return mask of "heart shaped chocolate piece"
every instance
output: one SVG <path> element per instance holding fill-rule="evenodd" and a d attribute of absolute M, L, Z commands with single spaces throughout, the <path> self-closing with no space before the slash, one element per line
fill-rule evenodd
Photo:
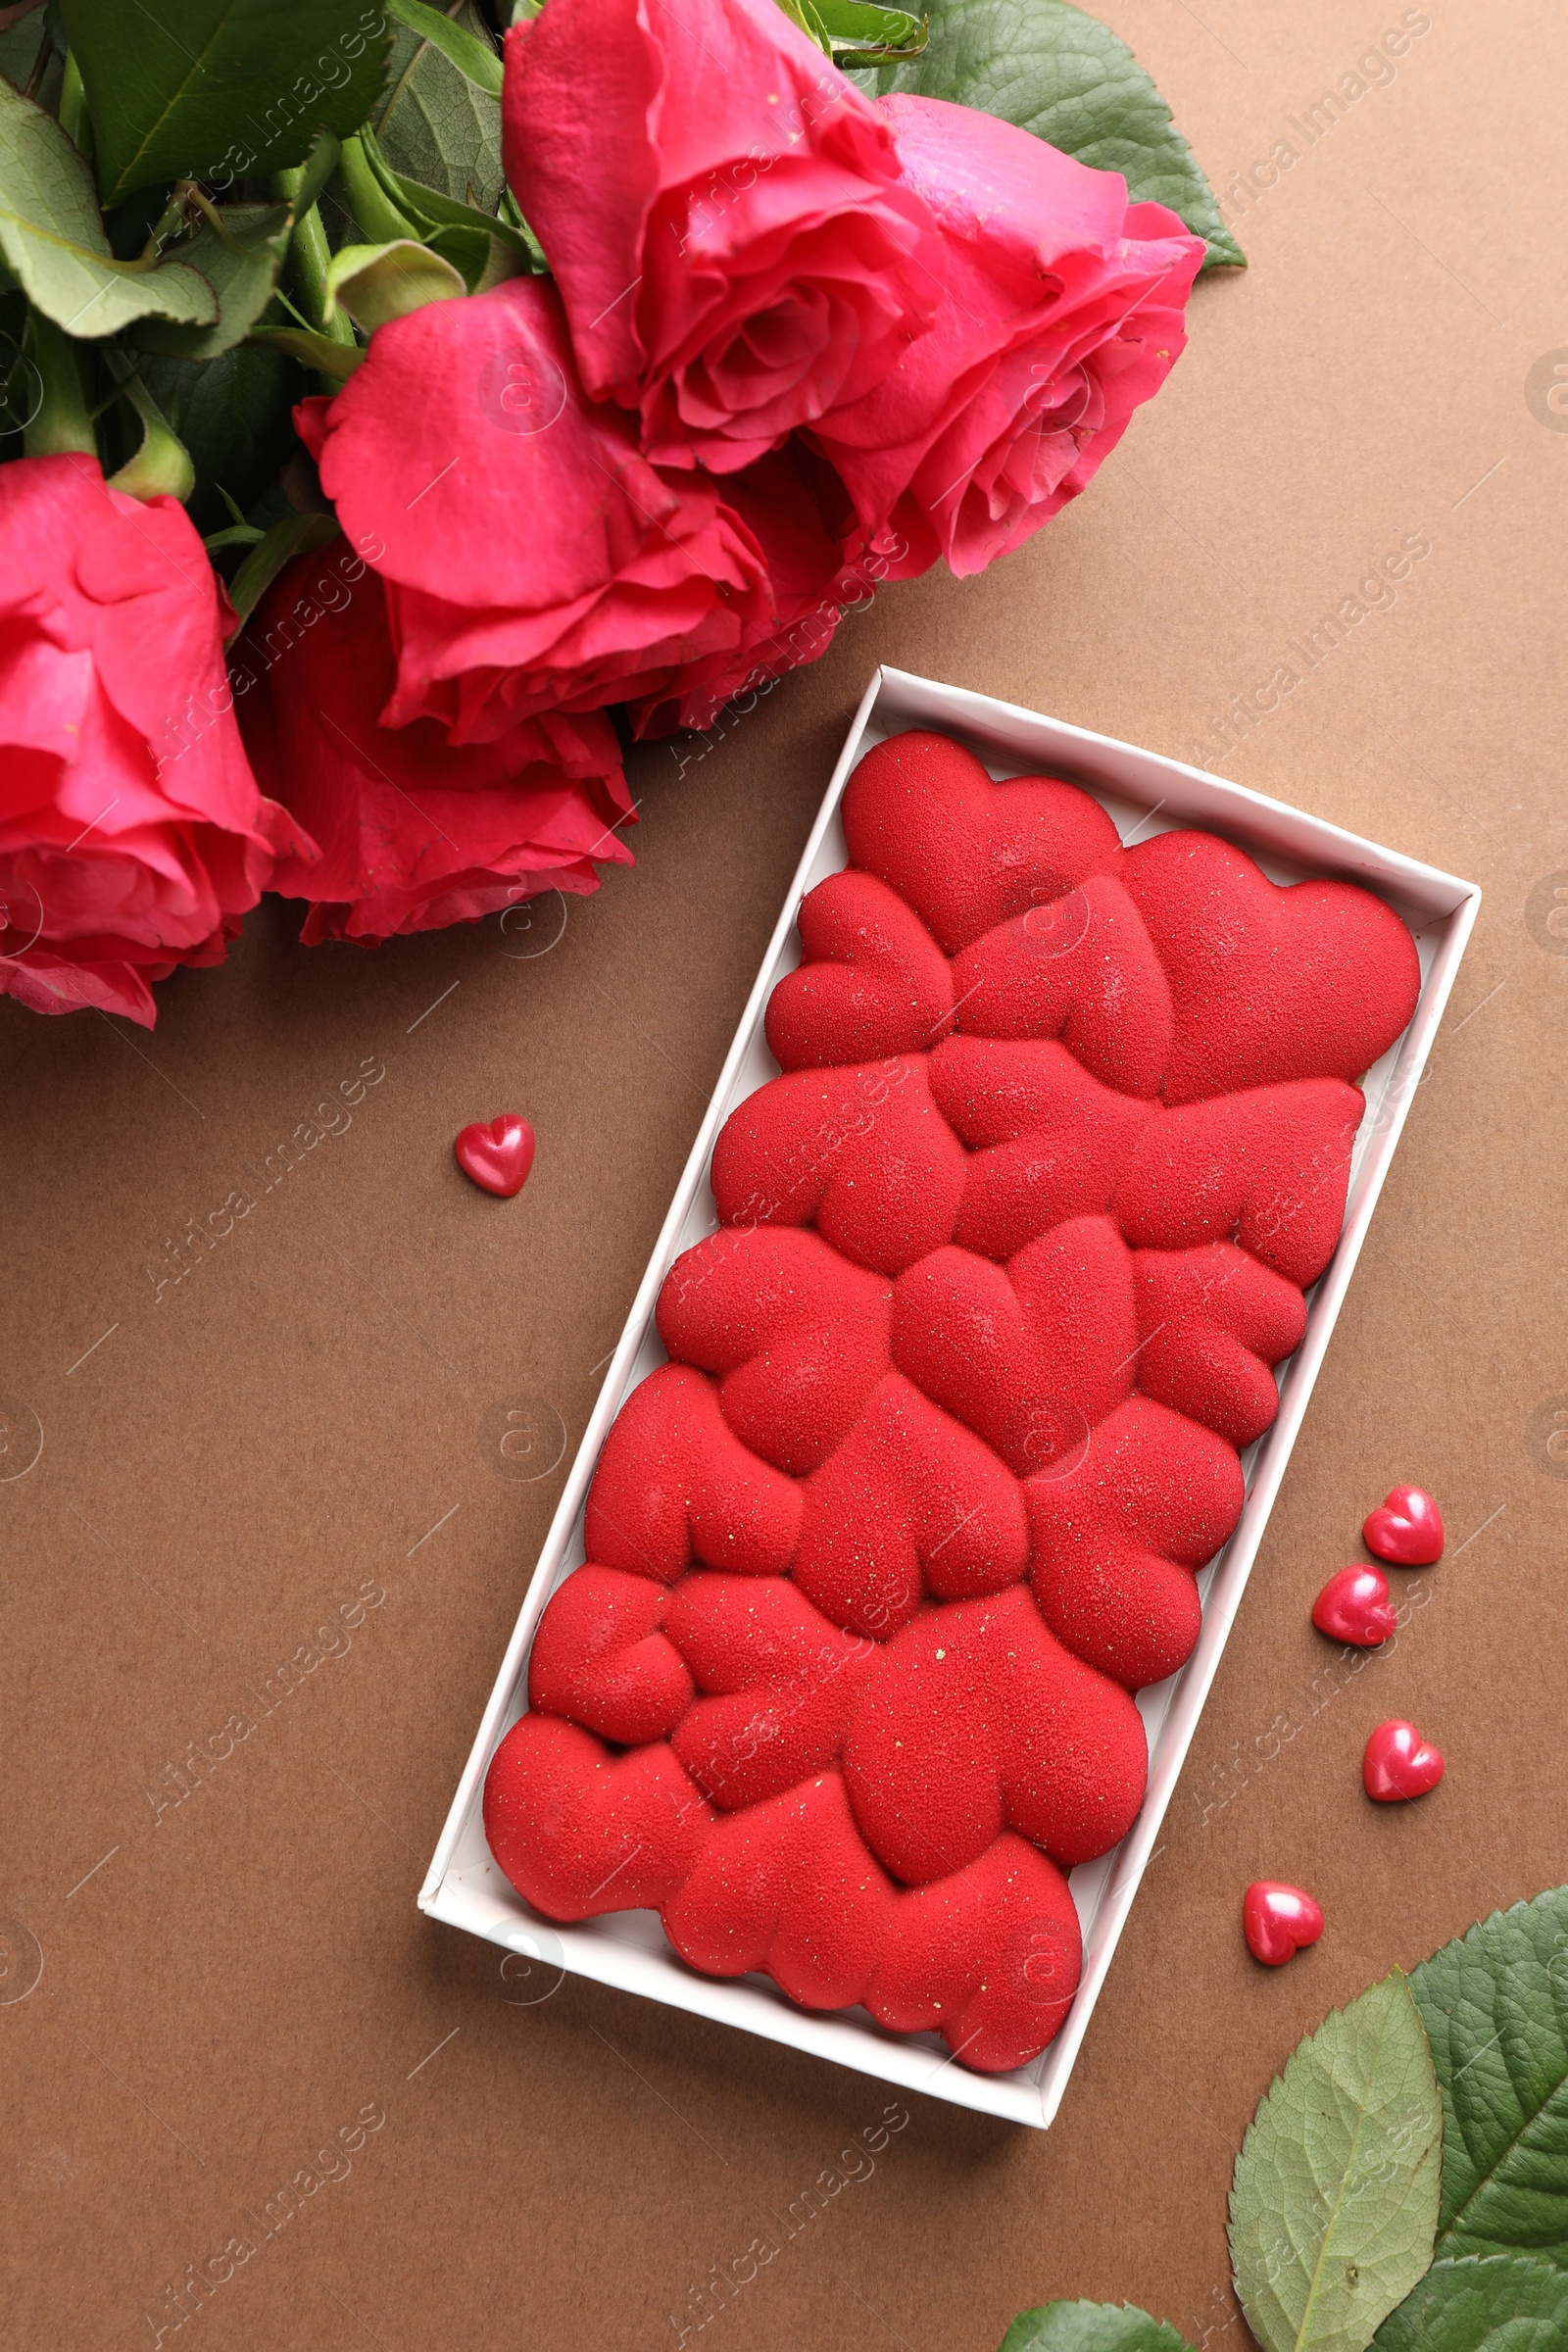
<path fill-rule="evenodd" d="M 1379 1725 L 1370 1736 L 1363 1756 L 1363 1781 L 1368 1795 L 1378 1802 L 1388 1803 L 1406 1800 L 1429 1792 L 1444 1777 L 1445 1763 L 1441 1750 L 1423 1739 L 1413 1724 L 1396 1718 Z"/>
<path fill-rule="evenodd" d="M 1414 1012 L 1420 982 L 1419 961 L 1410 931 L 1392 909 L 1353 884 L 1321 879 L 1281 886 L 1269 880 L 1244 852 L 1207 834 L 1184 830 L 1162 834 L 1125 853 L 1118 876 L 1141 914 L 1170 989 L 1176 1027 L 1160 1092 L 1166 1104 L 1194 1102 L 1229 1092 L 1331 1075 L 1355 1084 L 1393 1042 Z"/>
<path fill-rule="evenodd" d="M 1364 1566 L 1348 1566 L 1335 1573 L 1326 1583 L 1313 1605 L 1311 1615 L 1314 1626 L 1329 1638 L 1361 1647 L 1376 1647 L 1396 1630 L 1396 1615 L 1389 1600 L 1389 1583 L 1380 1570 Z"/>
<path fill-rule="evenodd" d="M 1246 1939 L 1254 1957 L 1265 1966 L 1279 1967 L 1294 1957 L 1298 1950 L 1317 1940 L 1325 1924 L 1320 1907 L 1306 1892 L 1286 1883 L 1256 1882 L 1249 1886 L 1244 1897 L 1243 1917 Z"/>
<path fill-rule="evenodd" d="M 535 1152 L 535 1138 L 529 1122 L 515 1114 L 502 1114 L 487 1125 L 475 1123 L 464 1128 L 455 1140 L 454 1153 L 460 1167 L 477 1186 L 499 1197 L 510 1198 L 519 1193 L 530 1171 Z"/>
<path fill-rule="evenodd" d="M 1424 1490 L 1408 1484 L 1392 1489 L 1383 1503 L 1368 1516 L 1363 1526 L 1363 1541 L 1378 1558 L 1400 1565 L 1426 1565 L 1437 1561 L 1443 1552 L 1445 1539 L 1443 1523 L 1437 1504 Z"/>

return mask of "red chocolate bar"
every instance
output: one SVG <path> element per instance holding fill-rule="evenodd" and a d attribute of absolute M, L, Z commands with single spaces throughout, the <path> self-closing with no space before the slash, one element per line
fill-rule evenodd
<path fill-rule="evenodd" d="M 1070 783 L 1034 777 L 994 784 L 972 754 L 920 730 L 882 743 L 861 760 L 842 803 L 852 864 L 808 894 L 799 914 L 806 960 L 772 992 L 765 1034 L 784 1073 L 741 1103 L 718 1137 L 711 1171 L 721 1227 L 670 1268 L 657 1313 L 669 1362 L 632 1392 L 608 1437 L 585 1508 L 586 1561 L 551 1598 L 529 1658 L 529 1711 L 500 1743 L 485 1786 L 485 1827 L 496 1860 L 533 1907 L 558 1921 L 654 1905 L 680 1955 L 717 1977 L 761 1970 L 807 2008 L 863 2007 L 893 2032 L 938 2031 L 964 2066 L 1005 2072 L 1034 2058 L 1060 2027 L 1079 1976 L 1079 1929 L 1064 1872 L 1116 1844 L 1143 1802 L 1148 1747 L 1132 1693 L 1182 1666 L 1200 1629 L 1196 1575 L 1229 1538 L 1244 1502 L 1239 1453 L 1275 1418 L 1275 1368 L 1300 1342 L 1304 1299 L 1338 1241 L 1364 1074 L 1409 1022 L 1420 979 L 1410 932 L 1380 900 L 1337 880 L 1277 887 L 1242 852 L 1201 832 L 1172 831 L 1126 851 L 1099 804 Z"/>

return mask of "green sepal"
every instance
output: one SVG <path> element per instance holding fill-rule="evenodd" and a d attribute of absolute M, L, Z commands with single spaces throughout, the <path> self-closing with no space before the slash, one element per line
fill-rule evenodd
<path fill-rule="evenodd" d="M 492 216 L 392 170 L 374 133 L 367 126 L 360 135 L 364 156 L 390 203 L 405 216 L 419 235 L 463 270 L 471 293 L 520 271 L 543 271 L 543 253 L 526 228 L 504 215 Z M 445 230 L 461 231 L 471 241 L 463 246 L 443 240 Z M 510 270 L 489 247 L 500 244 L 515 265 Z M 470 240 L 482 237 L 483 247 Z"/>
<path fill-rule="evenodd" d="M 228 641 L 237 635 L 276 576 L 299 554 L 326 544 L 341 533 L 333 515 L 314 514 L 290 514 L 270 528 L 238 568 L 227 590 L 238 622 Z"/>
<path fill-rule="evenodd" d="M 363 243 L 385 243 L 416 236 L 416 222 L 406 214 L 373 169 L 363 133 L 344 141 L 339 170 L 342 190 Z"/>
<path fill-rule="evenodd" d="M 196 472 L 188 451 L 172 429 L 126 357 L 112 346 L 105 351 L 105 361 L 142 425 L 142 441 L 133 456 L 109 478 L 112 487 L 144 501 L 168 495 L 183 505 L 195 490 Z"/>
<path fill-rule="evenodd" d="M 330 320 L 339 303 L 368 334 L 394 318 L 406 316 L 429 303 L 463 297 L 468 291 L 463 274 L 453 264 L 424 244 L 404 237 L 378 245 L 344 246 L 333 256 L 326 272 L 326 316 Z"/>
<path fill-rule="evenodd" d="M 345 382 L 365 361 L 366 351 L 357 345 L 342 343 L 309 328 L 259 326 L 251 329 L 248 341 L 286 353 L 331 380 Z"/>
<path fill-rule="evenodd" d="M 813 0 L 777 0 L 777 4 L 785 16 L 827 57 L 832 57 L 832 44 L 825 25 Z"/>

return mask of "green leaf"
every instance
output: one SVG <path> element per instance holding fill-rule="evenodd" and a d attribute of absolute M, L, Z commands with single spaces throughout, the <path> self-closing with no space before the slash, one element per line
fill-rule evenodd
<path fill-rule="evenodd" d="M 269 529 L 237 570 L 227 592 L 241 627 L 275 577 L 298 554 L 326 544 L 340 535 L 336 520 L 332 515 L 291 514 Z"/>
<path fill-rule="evenodd" d="M 0 461 L 23 453 L 20 437 L 7 447 L 7 441 L 22 434 L 41 407 L 43 391 L 40 370 L 24 346 L 27 308 L 19 293 L 0 294 Z"/>
<path fill-rule="evenodd" d="M 243 515 L 274 479 L 293 447 L 292 405 L 304 387 L 294 363 L 281 352 L 247 342 L 207 363 L 143 353 L 137 365 L 144 383 L 190 453 L 198 482 L 188 509 L 198 529 L 208 534 L 235 517 L 223 494 Z"/>
<path fill-rule="evenodd" d="M 1080 2301 L 1057 2301 L 1021 2313 L 1008 2328 L 999 2352 L 1192 2352 L 1192 2346 L 1175 2329 L 1136 2307 Z"/>
<path fill-rule="evenodd" d="M 25 90 L 42 63 L 46 74 L 48 70 L 47 54 L 53 45 L 44 15 L 40 10 L 22 19 L 0 33 L 0 72 L 20 90 Z"/>
<path fill-rule="evenodd" d="M 1445 2134 L 1438 2256 L 1523 2251 L 1568 2269 L 1568 1887 L 1559 1887 L 1486 1920 L 1413 1971 L 1411 1988 L 1426 2027 L 1444 2097 Z"/>
<path fill-rule="evenodd" d="M 928 45 L 929 21 L 898 9 L 867 5 L 864 0 L 813 0 L 816 14 L 828 38 L 830 55 L 843 67 L 895 62 L 922 55 Z"/>
<path fill-rule="evenodd" d="M 201 359 L 214 358 L 241 342 L 270 302 L 288 245 L 291 213 L 287 205 L 246 205 L 218 210 L 193 238 L 171 250 L 173 256 L 200 270 L 218 295 L 219 318 L 211 327 L 190 328 L 164 321 L 144 321 L 134 334 L 138 346 L 150 351 Z"/>
<path fill-rule="evenodd" d="M 1406 2296 L 1430 2263 L 1438 2211 L 1443 2109 L 1425 2034 L 1404 1975 L 1396 1970 L 1303 2039 L 1260 2106 L 1238 2156 L 1230 2202 L 1230 2240 L 1238 2296 L 1264 2352 L 1363 2352 L 1387 2314 Z"/>
<path fill-rule="evenodd" d="M 372 122 L 389 167 L 396 172 L 489 215 L 495 214 L 504 190 L 500 102 L 470 82 L 434 44 L 402 26 L 395 34 L 391 92 Z M 477 40 L 484 24 L 469 0 L 465 0 L 451 21 Z"/>
<path fill-rule="evenodd" d="M 184 0 L 153 11 L 130 0 L 59 0 L 71 46 L 83 75 L 105 203 L 111 205 L 132 189 L 188 176 L 223 182 L 301 164 L 321 126 L 345 135 L 359 124 L 380 94 L 388 48 L 385 18 L 363 0 Z"/>
<path fill-rule="evenodd" d="M 217 319 L 219 304 L 212 285 L 192 268 L 172 260 L 148 269 L 112 258 L 87 166 L 56 121 L 0 78 L 0 255 L 38 311 L 77 337 L 104 337 L 134 319 L 151 314 L 205 325 Z"/>
<path fill-rule="evenodd" d="M 489 42 L 421 0 L 387 0 L 389 12 L 398 22 L 436 47 L 470 83 L 499 101 L 503 84 L 502 62 Z"/>
<path fill-rule="evenodd" d="M 384 244 L 345 246 L 333 256 L 326 272 L 326 316 L 329 320 L 339 303 L 368 334 L 392 318 L 405 316 L 431 302 L 463 297 L 467 291 L 464 277 L 454 266 L 419 242 L 401 238 Z"/>
<path fill-rule="evenodd" d="M 1439 2261 L 1384 2324 L 1375 2340 L 1377 2352 L 1561 2352 L 1568 2339 L 1568 2275 L 1547 2263 L 1504 2257 Z"/>
<path fill-rule="evenodd" d="M 1221 219 L 1210 188 L 1149 75 L 1116 34 L 1064 0 L 931 0 L 929 46 L 917 62 L 880 69 L 877 92 L 905 91 L 969 105 L 1035 133 L 1088 165 L 1124 174 L 1132 201 L 1162 201 L 1208 243 L 1206 266 L 1245 266 L 1245 256 Z"/>

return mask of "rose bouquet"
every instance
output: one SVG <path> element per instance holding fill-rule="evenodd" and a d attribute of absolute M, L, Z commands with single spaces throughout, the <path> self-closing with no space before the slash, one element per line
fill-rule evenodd
<path fill-rule="evenodd" d="M 444 14 L 416 0 L 188 0 L 174 31 L 108 0 L 0 10 L 0 989 L 44 1011 L 90 1005 L 152 1023 L 151 983 L 183 963 L 214 963 L 265 888 L 307 902 L 303 939 L 366 943 L 489 913 L 547 888 L 590 892 L 606 862 L 629 862 L 623 742 L 711 725 L 725 702 L 821 655 L 847 610 L 942 559 L 960 577 L 1017 547 L 1086 484 L 1184 347 L 1184 304 L 1199 267 L 1241 259 L 1170 117 L 1120 42 L 1061 0 L 1032 0 L 1027 56 L 973 0 L 951 0 L 932 24 L 854 0 L 459 0 Z"/>

